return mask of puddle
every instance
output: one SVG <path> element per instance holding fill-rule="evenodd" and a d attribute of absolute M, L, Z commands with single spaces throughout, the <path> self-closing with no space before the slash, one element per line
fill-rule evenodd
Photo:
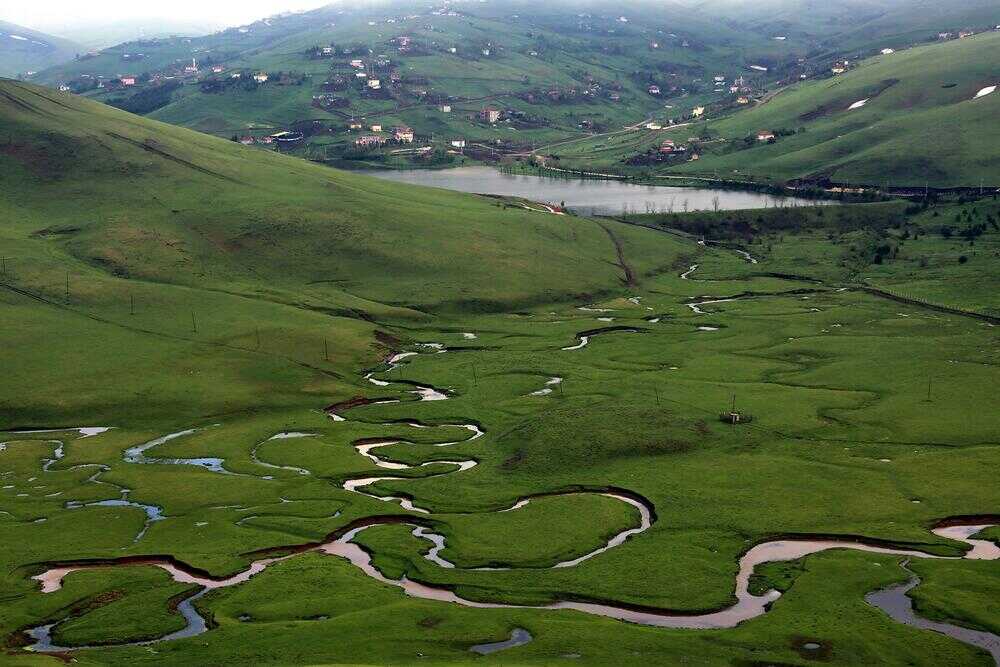
<path fill-rule="evenodd" d="M 522 628 L 515 628 L 512 632 L 510 638 L 504 641 L 474 645 L 469 650 L 481 655 L 485 655 L 527 644 L 531 642 L 533 638 L 531 634 L 526 630 Z"/>

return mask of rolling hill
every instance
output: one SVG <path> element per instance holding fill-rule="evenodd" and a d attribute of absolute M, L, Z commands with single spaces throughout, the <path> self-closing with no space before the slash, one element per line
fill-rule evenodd
<path fill-rule="evenodd" d="M 1 195 L 23 239 L 53 238 L 82 264 L 130 278 L 253 293 L 264 291 L 290 302 L 301 297 L 297 291 L 307 284 L 321 300 L 364 311 L 364 300 L 419 310 L 453 307 L 488 308 L 559 299 L 616 286 L 620 273 L 607 232 L 596 223 L 528 212 L 492 199 L 394 184 L 331 169 L 131 115 L 91 101 L 27 84 L 0 82 L 0 113 L 6 133 L 0 148 L 0 173 L 6 186 Z M 83 215 L 74 201 L 83 194 L 94 205 Z M 622 228 L 625 241 L 634 231 Z"/>
<path fill-rule="evenodd" d="M 728 174 L 738 170 L 778 179 L 816 178 L 853 183 L 946 186 L 1000 184 L 1000 157 L 995 149 L 1000 140 L 996 118 L 1000 117 L 1000 95 L 988 92 L 1000 82 L 1000 64 L 995 57 L 1000 47 L 1000 31 L 911 49 L 867 60 L 843 75 L 794 85 L 763 104 L 708 124 L 715 139 L 698 163 L 690 163 L 674 171 L 685 173 L 716 171 Z M 763 130 L 778 131 L 778 139 L 772 143 L 743 140 Z"/>
<path fill-rule="evenodd" d="M 0 76 L 12 77 L 42 70 L 72 60 L 75 54 L 81 51 L 82 47 L 66 39 L 52 36 L 0 20 Z"/>

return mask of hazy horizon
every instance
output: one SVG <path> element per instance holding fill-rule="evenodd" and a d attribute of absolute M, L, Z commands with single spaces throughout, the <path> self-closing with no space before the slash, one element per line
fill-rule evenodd
<path fill-rule="evenodd" d="M 203 24 L 227 27 L 244 24 L 283 12 L 308 10 L 334 3 L 338 0 L 224 0 L 208 3 L 191 0 L 176 0 L 167 4 L 140 4 L 123 0 L 97 0 L 84 4 L 74 0 L 37 0 L 33 2 L 18 2 L 13 6 L 0 8 L 0 20 L 43 32 L 57 33 L 82 28 L 109 24 L 150 22 L 150 30 L 155 29 L 155 22 Z"/>

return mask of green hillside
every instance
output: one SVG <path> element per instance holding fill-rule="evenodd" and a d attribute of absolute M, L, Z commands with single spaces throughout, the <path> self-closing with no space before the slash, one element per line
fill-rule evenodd
<path fill-rule="evenodd" d="M 150 73 L 154 81 L 139 88 L 164 85 L 155 75 L 182 77 L 180 69 L 196 57 L 203 70 L 148 111 L 159 119 L 227 137 L 285 129 L 297 121 L 318 120 L 338 137 L 317 136 L 315 157 L 341 152 L 349 117 L 386 125 L 406 122 L 420 135 L 506 141 L 512 149 L 634 123 L 670 108 L 717 96 L 712 77 L 765 79 L 747 67 L 752 63 L 794 61 L 812 48 L 808 42 L 776 42 L 768 36 L 719 23 L 677 4 L 631 2 L 611 11 L 579 1 L 548 7 L 530 3 L 466 3 L 446 11 L 404 1 L 359 8 L 335 6 L 295 15 L 277 17 L 200 38 L 148 40 L 105 49 L 100 54 L 44 72 L 35 80 L 51 85 L 68 84 L 99 99 L 119 103 L 135 91 L 93 89 L 98 79 Z M 372 75 L 385 83 L 378 94 L 367 89 L 348 62 L 360 57 Z M 260 86 L 231 80 L 232 73 L 268 72 L 272 79 Z M 506 111 L 503 121 L 494 125 L 479 121 L 478 114 L 487 105 Z M 335 106 L 317 106 L 313 100 L 321 95 L 338 100 Z M 331 47 L 332 55 L 311 54 L 316 47 Z M 650 96 L 649 85 L 659 85 L 662 93 Z M 212 65 L 223 65 L 224 73 L 211 73 Z M 400 78 L 392 84 L 390 70 Z M 386 66 L 374 65 L 383 56 Z"/>
<path fill-rule="evenodd" d="M 318 302 L 365 310 L 364 300 L 422 309 L 452 305 L 482 309 L 560 299 L 572 294 L 599 291 L 617 282 L 616 268 L 606 263 L 611 249 L 606 232 L 596 224 L 518 212 L 490 199 L 399 185 L 337 171 L 137 117 L 80 98 L 24 84 L 4 82 L 2 115 L 7 136 L 2 151 L 3 196 L 26 238 L 45 229 L 82 263 L 132 278 L 255 293 L 261 289 L 290 301 L 296 289 L 309 284 Z M 75 198 L 82 190 L 90 203 L 87 216 L 81 216 Z M 543 251 L 556 270 L 534 260 Z"/>
<path fill-rule="evenodd" d="M 0 20 L 0 77 L 10 77 L 26 75 L 30 72 L 36 72 L 72 60 L 75 54 L 81 51 L 82 47 L 66 39 L 56 37 Z"/>
<path fill-rule="evenodd" d="M 542 149 L 540 155 L 557 159 L 560 167 L 595 171 L 612 169 L 656 180 L 688 175 L 700 178 L 778 182 L 799 179 L 880 186 L 939 187 L 1000 185 L 1000 159 L 995 148 L 1000 141 L 995 120 L 1000 109 L 1000 95 L 987 92 L 1000 83 L 1000 70 L 995 55 L 1000 45 L 1000 31 L 911 48 L 852 62 L 845 74 L 830 74 L 793 84 L 745 105 L 713 105 L 706 120 L 686 123 L 682 129 L 652 130 L 641 128 L 571 141 Z M 690 150 L 667 157 L 657 154 L 662 142 L 670 139 Z M 757 140 L 761 131 L 776 135 L 772 141 Z"/>
<path fill-rule="evenodd" d="M 981 89 L 1000 84 L 1000 64 L 995 57 L 1000 47 L 1000 31 L 964 39 L 906 50 L 868 60 L 841 76 L 800 84 L 783 91 L 768 102 L 708 125 L 713 136 L 724 140 L 708 149 L 700 162 L 677 170 L 686 173 L 714 170 L 730 175 L 736 170 L 773 178 L 824 177 L 841 182 L 944 186 L 1000 184 L 1000 157 L 995 149 L 1000 143 L 996 119 L 1000 113 L 1000 96 L 994 93 L 974 100 Z M 745 144 L 744 137 L 755 137 L 762 130 L 793 132 L 766 146 L 754 141 Z M 863 107 L 850 108 L 865 100 Z"/>

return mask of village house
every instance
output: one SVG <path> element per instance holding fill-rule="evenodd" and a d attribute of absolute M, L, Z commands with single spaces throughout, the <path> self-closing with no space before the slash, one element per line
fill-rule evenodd
<path fill-rule="evenodd" d="M 973 30 L 964 30 L 960 31 L 958 35 L 959 39 L 962 39 L 973 36 L 977 33 Z"/>
<path fill-rule="evenodd" d="M 383 126 L 380 124 L 372 124 L 370 127 L 370 131 L 376 133 L 381 133 L 383 130 Z"/>
<path fill-rule="evenodd" d="M 449 105 L 445 104 L 440 107 L 440 111 L 443 113 L 451 113 L 453 108 Z"/>
<path fill-rule="evenodd" d="M 253 136 L 245 136 L 240 138 L 239 142 L 244 145 L 252 145 L 256 142 Z"/>
<path fill-rule="evenodd" d="M 880 53 L 883 55 L 891 55 L 895 53 L 895 50 L 891 48 L 883 48 Z"/>
<path fill-rule="evenodd" d="M 776 135 L 771 131 L 766 130 L 762 130 L 757 133 L 757 141 L 762 142 L 768 142 L 772 141 L 776 139 Z"/>
<path fill-rule="evenodd" d="M 386 143 L 386 138 L 378 135 L 363 135 L 354 141 L 355 146 L 365 148 L 381 146 Z"/>
<path fill-rule="evenodd" d="M 493 124 L 497 123 L 501 117 L 501 112 L 497 109 L 491 107 L 487 107 L 481 112 L 480 116 L 482 120 L 488 123 Z"/>
<path fill-rule="evenodd" d="M 363 129 L 363 125 L 361 122 L 355 121 L 350 121 L 349 124 L 349 130 L 358 130 Z"/>
<path fill-rule="evenodd" d="M 692 109 L 692 116 L 696 117 L 700 117 L 704 115 L 705 111 L 705 107 L 700 106 Z"/>
<path fill-rule="evenodd" d="M 466 147 L 466 139 L 456 139 L 458 140 L 453 140 L 449 143 L 453 148 L 462 149 Z"/>
<path fill-rule="evenodd" d="M 268 74 L 261 72 L 253 75 L 253 78 L 256 83 L 261 84 L 266 83 L 269 78 Z"/>
<path fill-rule="evenodd" d="M 191 65 L 186 66 L 183 70 L 185 74 L 197 74 L 199 71 L 196 60 L 192 57 Z"/>
<path fill-rule="evenodd" d="M 653 130 L 660 130 L 662 129 L 662 125 L 660 123 L 654 122 L 650 122 L 645 125 L 646 129 Z"/>
<path fill-rule="evenodd" d="M 378 79 L 368 79 L 367 84 L 368 88 L 375 90 L 381 89 L 381 81 Z"/>
<path fill-rule="evenodd" d="M 404 143 L 413 143 L 414 139 L 414 132 L 411 128 L 403 126 L 394 128 L 394 138 L 397 142 Z"/>
<path fill-rule="evenodd" d="M 621 98 L 620 94 L 616 93 L 610 93 L 609 96 L 609 100 L 613 102 L 618 102 L 622 99 Z"/>
<path fill-rule="evenodd" d="M 60 84 L 59 89 L 60 92 L 69 92 L 71 91 L 71 87 L 69 85 L 65 84 Z"/>
<path fill-rule="evenodd" d="M 322 55 L 327 56 L 332 56 L 334 51 L 332 47 L 328 46 L 326 47 L 322 47 L 321 51 Z"/>
<path fill-rule="evenodd" d="M 350 65 L 355 68 L 363 69 L 365 65 L 364 64 L 363 60 L 359 59 L 355 59 L 351 60 Z"/>
<path fill-rule="evenodd" d="M 123 77 L 119 80 L 122 86 L 127 87 L 136 86 L 136 81 L 135 77 Z"/>
<path fill-rule="evenodd" d="M 648 93 L 651 95 L 659 95 L 661 94 L 661 90 L 659 86 L 655 85 L 652 85 L 648 87 Z"/>
<path fill-rule="evenodd" d="M 212 67 L 212 72 L 218 74 L 223 72 L 225 68 L 221 65 L 216 65 Z"/>
<path fill-rule="evenodd" d="M 741 96 L 737 98 L 737 103 L 741 105 L 746 105 L 750 103 L 750 99 L 745 96 Z"/>

